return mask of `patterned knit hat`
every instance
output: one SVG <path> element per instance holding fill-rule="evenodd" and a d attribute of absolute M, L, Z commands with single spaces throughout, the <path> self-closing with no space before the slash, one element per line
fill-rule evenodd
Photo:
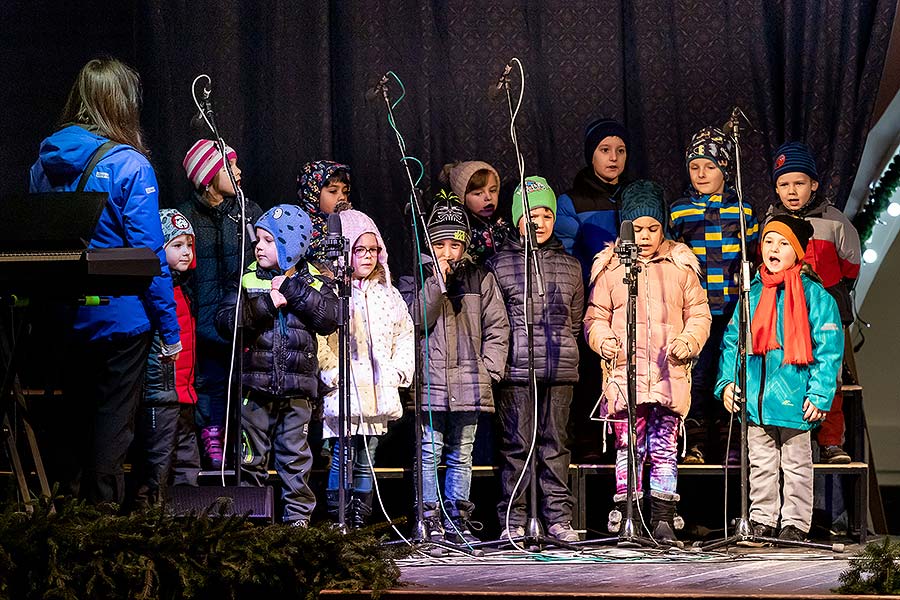
<path fill-rule="evenodd" d="M 342 233 L 349 241 L 351 251 L 360 237 L 366 233 L 371 233 L 375 235 L 378 245 L 381 249 L 378 255 L 377 259 L 385 271 L 386 281 L 390 282 L 391 280 L 388 264 L 388 254 L 386 246 L 377 226 L 371 218 L 363 212 L 356 210 L 346 210 L 338 213 L 341 219 Z"/>
<path fill-rule="evenodd" d="M 789 215 L 778 215 L 773 217 L 765 224 L 762 235 L 760 239 L 764 239 L 767 234 L 771 232 L 778 233 L 787 239 L 797 256 L 798 261 L 802 260 L 805 255 L 805 250 L 814 233 L 814 228 L 807 220 Z"/>
<path fill-rule="evenodd" d="M 616 120 L 607 118 L 599 118 L 590 123 L 585 129 L 584 138 L 584 156 L 587 166 L 592 166 L 593 162 L 593 155 L 601 141 L 607 137 L 614 136 L 618 137 L 624 141 L 626 148 L 629 144 L 629 138 L 628 133 L 624 126 Z"/>
<path fill-rule="evenodd" d="M 818 181 L 818 177 L 815 160 L 810 149 L 806 144 L 799 142 L 786 142 L 777 149 L 774 156 L 773 165 L 773 181 L 777 182 L 778 178 L 785 173 L 801 172 L 807 175 L 813 180 Z"/>
<path fill-rule="evenodd" d="M 726 181 L 731 181 L 733 177 L 735 146 L 733 138 L 716 127 L 706 127 L 694 134 L 686 151 L 686 163 L 688 167 L 693 160 L 703 158 L 710 160 L 722 171 Z"/>
<path fill-rule="evenodd" d="M 265 230 L 273 236 L 278 256 L 278 266 L 282 271 L 286 271 L 304 257 L 311 238 L 312 225 L 309 216 L 298 206 L 290 204 L 281 204 L 273 207 L 267 211 L 257 220 L 255 227 Z"/>
<path fill-rule="evenodd" d="M 323 185 L 339 170 L 347 173 L 349 178 L 350 170 L 349 165 L 327 160 L 321 160 L 304 164 L 297 177 L 297 194 L 302 208 L 311 214 L 321 212 L 319 205 L 319 199 Z"/>
<path fill-rule="evenodd" d="M 623 190 L 620 208 L 620 217 L 621 221 L 629 220 L 633 221 L 641 217 L 651 217 L 663 225 L 668 224 L 664 208 L 665 204 L 665 197 L 663 188 L 655 182 L 647 180 L 639 180 L 630 184 Z"/>
<path fill-rule="evenodd" d="M 209 184 L 223 165 L 222 156 L 217 143 L 211 140 L 201 139 L 196 142 L 187 153 L 183 161 L 183 166 L 188 178 L 196 189 L 201 189 Z M 226 145 L 226 155 L 229 161 L 238 158 L 235 150 Z"/>
<path fill-rule="evenodd" d="M 432 244 L 444 240 L 453 240 L 463 243 L 464 249 L 469 246 L 471 239 L 471 231 L 466 212 L 458 197 L 452 192 L 448 193 L 441 191 L 435 198 L 427 223 L 427 228 Z"/>
<path fill-rule="evenodd" d="M 500 177 L 498 172 L 494 167 L 487 163 L 482 161 L 463 161 L 445 168 L 441 178 L 445 183 L 449 183 L 452 192 L 464 203 L 466 190 L 472 177 L 477 171 L 484 170 L 490 171 L 496 178 L 499 187 L 500 181 Z"/>
<path fill-rule="evenodd" d="M 541 207 L 549 209 L 555 216 L 557 209 L 557 200 L 555 194 L 544 177 L 533 176 L 525 178 L 525 184 L 530 210 Z M 513 195 L 512 212 L 512 223 L 515 228 L 518 228 L 519 222 L 524 216 L 522 201 L 521 186 L 518 185 Z"/>
<path fill-rule="evenodd" d="M 323 243 L 324 238 L 327 234 L 327 215 L 320 208 L 319 199 L 323 185 L 339 170 L 346 172 L 349 179 L 350 167 L 344 164 L 326 160 L 305 163 L 297 176 L 297 193 L 301 206 L 311 218 L 313 228 L 311 241 L 307 253 L 307 258 L 314 261 L 325 261 L 325 255 Z"/>
<path fill-rule="evenodd" d="M 192 225 L 182 213 L 175 209 L 167 208 L 159 211 L 162 230 L 164 237 L 164 248 L 175 238 L 181 235 L 186 235 L 195 236 Z"/>

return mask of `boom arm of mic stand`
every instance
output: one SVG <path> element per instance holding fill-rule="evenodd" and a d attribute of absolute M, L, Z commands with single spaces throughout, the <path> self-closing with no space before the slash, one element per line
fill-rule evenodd
<path fill-rule="evenodd" d="M 430 235 L 428 233 L 426 221 L 421 209 L 421 204 L 419 200 L 419 193 L 416 187 L 406 158 L 405 144 L 397 131 L 395 130 L 398 146 L 400 150 L 403 163 L 410 189 L 410 205 L 419 230 L 423 233 L 428 252 L 436 268 L 439 263 L 431 243 Z M 391 123 L 395 123 L 394 117 L 386 85 L 382 87 L 384 101 L 388 112 Z M 438 277 L 437 280 L 441 293 L 446 294 L 446 285 L 442 278 Z M 417 234 L 414 230 L 413 235 Z"/>

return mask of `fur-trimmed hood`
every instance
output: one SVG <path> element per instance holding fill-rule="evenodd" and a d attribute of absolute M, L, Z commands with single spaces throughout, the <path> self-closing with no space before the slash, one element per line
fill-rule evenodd
<path fill-rule="evenodd" d="M 700 276 L 700 265 L 699 260 L 687 244 L 664 239 L 655 256 L 651 258 L 649 262 L 669 261 L 682 270 L 691 270 Z M 606 269 L 614 269 L 620 265 L 618 257 L 615 253 L 616 243 L 610 242 L 603 250 L 595 255 L 591 270 L 590 279 L 591 285 L 595 282 L 597 277 Z"/>

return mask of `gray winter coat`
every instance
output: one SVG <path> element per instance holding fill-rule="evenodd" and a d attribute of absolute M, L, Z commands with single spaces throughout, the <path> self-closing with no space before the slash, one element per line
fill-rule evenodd
<path fill-rule="evenodd" d="M 505 370 L 509 341 L 509 325 L 502 296 L 494 276 L 483 267 L 466 259 L 447 280 L 447 296 L 441 293 L 431 265 L 426 265 L 426 278 L 420 299 L 421 315 L 428 333 L 428 351 L 427 362 L 423 337 L 422 363 L 429 366 L 420 386 L 423 407 L 439 411 L 475 411 L 494 412 L 492 383 L 501 380 Z M 398 286 L 410 310 L 414 315 L 415 291 L 414 277 L 402 277 Z"/>
<path fill-rule="evenodd" d="M 581 265 L 577 259 L 566 253 L 561 242 L 554 235 L 538 249 L 545 280 L 546 292 L 543 303 L 537 292 L 536 286 L 532 288 L 534 315 L 534 366 L 538 382 L 556 384 L 573 384 L 578 381 L 578 367 L 579 357 L 577 339 L 583 326 L 584 308 L 584 288 Z M 489 259 L 487 265 L 496 278 L 504 299 L 511 328 L 511 343 L 504 381 L 519 384 L 527 383 L 529 378 L 528 361 L 528 344 L 523 297 L 525 281 L 525 263 L 524 248 L 518 240 L 509 240 L 502 250 Z"/>

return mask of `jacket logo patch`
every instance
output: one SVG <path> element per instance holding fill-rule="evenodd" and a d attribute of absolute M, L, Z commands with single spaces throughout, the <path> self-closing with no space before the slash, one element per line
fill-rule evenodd
<path fill-rule="evenodd" d="M 821 328 L 822 331 L 838 331 L 841 329 L 838 325 L 837 323 L 825 323 Z"/>
<path fill-rule="evenodd" d="M 156 192 L 156 188 L 154 186 L 150 186 L 150 187 L 145 188 L 145 193 L 148 194 L 154 193 Z"/>
<path fill-rule="evenodd" d="M 98 179 L 109 179 L 109 173 L 102 171 L 98 171 L 96 172 L 95 173 L 95 177 Z"/>

